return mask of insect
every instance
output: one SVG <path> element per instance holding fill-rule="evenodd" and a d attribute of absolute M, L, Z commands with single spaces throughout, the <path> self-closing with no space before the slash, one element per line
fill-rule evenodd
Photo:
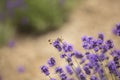
<path fill-rule="evenodd" d="M 61 37 L 56 38 L 61 42 L 63 41 L 62 35 Z"/>
<path fill-rule="evenodd" d="M 61 42 L 62 44 L 63 40 L 62 36 L 60 37 L 58 37 L 57 40 Z M 54 42 L 52 41 L 54 40 L 50 39 L 47 41 L 51 44 Z"/>

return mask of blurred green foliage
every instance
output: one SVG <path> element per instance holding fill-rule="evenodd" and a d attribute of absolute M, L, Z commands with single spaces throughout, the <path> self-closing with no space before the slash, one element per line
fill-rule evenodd
<path fill-rule="evenodd" d="M 15 32 L 13 31 L 15 31 L 13 27 L 11 27 L 9 22 L 7 22 L 7 24 L 0 23 L 0 47 L 4 45 L 5 43 L 6 45 L 6 41 L 7 42 L 11 39 L 12 39 L 13 36 Z"/>
<path fill-rule="evenodd" d="M 33 0 L 2 0 L 0 4 L 0 19 L 2 16 L 3 20 L 2 23 L 0 25 L 0 44 L 4 44 L 6 41 L 10 39 L 13 34 L 14 36 L 14 32 L 26 33 L 30 33 L 35 34 L 47 32 L 47 31 L 59 28 L 67 19 L 68 14 L 71 9 L 73 5 L 76 0 Z M 6 22 L 9 21 L 11 22 Z"/>
<path fill-rule="evenodd" d="M 37 33 L 42 33 L 49 30 L 58 28 L 59 27 L 60 27 L 67 18 L 68 13 L 71 7 L 71 5 L 73 2 L 73 0 L 51 0 L 53 1 L 49 0 L 36 0 L 32 1 L 30 0 L 26 0 L 25 4 L 26 2 L 26 4 L 23 11 L 16 11 L 17 14 L 15 16 L 14 22 L 18 24 L 17 28 L 18 27 L 19 27 L 18 29 L 23 31 L 25 32 L 29 30 L 30 31 Z"/>

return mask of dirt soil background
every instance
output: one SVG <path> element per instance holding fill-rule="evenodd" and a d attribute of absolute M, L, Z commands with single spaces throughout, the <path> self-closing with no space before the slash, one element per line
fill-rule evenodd
<path fill-rule="evenodd" d="M 113 35 L 111 31 L 113 27 L 114 27 L 116 23 L 120 22 L 120 0 L 85 0 L 77 4 L 80 4 L 76 6 L 71 13 L 69 19 L 69 21 L 63 25 L 63 27 L 58 30 L 51 32 L 48 33 L 39 37 L 33 38 L 29 37 L 23 38 L 19 38 L 14 42 L 16 42 L 15 47 L 11 48 L 7 47 L 4 47 L 0 49 L 0 75 L 2 78 L 2 80 L 49 80 L 40 72 L 39 67 L 43 64 L 45 64 L 46 60 L 51 56 L 55 56 L 59 60 L 58 63 L 59 64 L 61 65 L 65 63 L 64 62 L 60 62 L 59 58 L 57 57 L 58 55 L 58 53 L 48 42 L 49 39 L 55 39 L 58 37 L 62 36 L 63 39 L 74 45 L 75 49 L 76 49 L 82 52 L 80 37 L 84 35 L 94 36 L 96 37 L 98 33 L 103 32 L 105 35 L 107 40 L 108 39 L 113 39 L 114 42 L 116 46 L 120 49 L 120 38 Z M 17 72 L 17 68 L 21 65 L 25 67 L 25 72 L 21 74 Z"/>

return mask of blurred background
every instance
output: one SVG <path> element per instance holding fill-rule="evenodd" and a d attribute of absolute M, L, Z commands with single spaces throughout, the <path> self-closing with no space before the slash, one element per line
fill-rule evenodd
<path fill-rule="evenodd" d="M 39 67 L 44 64 L 46 64 L 46 61 L 49 57 L 54 56 L 59 60 L 58 52 L 50 45 L 48 41 L 49 39 L 53 40 L 59 37 L 61 37 L 68 42 L 73 44 L 75 49 L 82 51 L 80 38 L 82 37 L 80 36 L 86 35 L 97 36 L 97 34 L 101 32 L 105 34 L 107 40 L 108 39 L 113 39 L 113 40 L 115 44 L 119 49 L 120 46 L 117 44 L 120 42 L 120 38 L 112 34 L 112 29 L 115 25 L 116 23 L 120 22 L 120 0 L 32 0 L 0 0 L 0 80 L 47 80 L 47 78 L 42 76 L 45 76 L 40 72 Z M 63 65 L 59 61 L 58 64 Z"/>

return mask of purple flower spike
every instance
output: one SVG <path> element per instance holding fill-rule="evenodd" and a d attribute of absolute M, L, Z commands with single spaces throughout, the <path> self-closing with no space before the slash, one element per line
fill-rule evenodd
<path fill-rule="evenodd" d="M 96 54 L 89 54 L 88 57 L 89 61 L 92 63 L 98 62 L 98 55 Z"/>
<path fill-rule="evenodd" d="M 63 46 L 62 47 L 64 51 L 65 52 L 69 52 L 73 51 L 73 46 L 72 45 L 67 43 L 68 42 L 63 42 Z"/>
<path fill-rule="evenodd" d="M 86 58 L 82 58 L 80 62 L 80 64 L 83 64 L 86 60 Z"/>
<path fill-rule="evenodd" d="M 93 37 L 89 36 L 86 40 L 86 42 L 90 44 L 91 41 L 93 41 Z"/>
<path fill-rule="evenodd" d="M 91 70 L 93 67 L 93 66 L 90 62 L 84 65 L 88 66 Z"/>
<path fill-rule="evenodd" d="M 102 45 L 103 44 L 103 40 L 102 39 L 98 39 L 97 41 L 97 45 Z"/>
<path fill-rule="evenodd" d="M 69 79 L 65 79 L 68 80 L 76 80 L 73 78 L 67 78 Z"/>
<path fill-rule="evenodd" d="M 76 58 L 83 58 L 83 54 L 77 51 L 75 51 L 73 52 Z"/>
<path fill-rule="evenodd" d="M 66 56 L 65 52 L 64 54 L 60 54 L 60 58 L 65 58 Z"/>
<path fill-rule="evenodd" d="M 62 47 L 64 51 L 64 52 L 68 52 L 68 47 L 66 42 L 64 42 Z"/>
<path fill-rule="evenodd" d="M 117 25 L 113 28 L 112 32 L 113 30 L 113 34 L 118 35 L 116 36 L 120 36 L 120 23 L 116 24 Z"/>
<path fill-rule="evenodd" d="M 57 80 L 55 78 L 51 78 L 50 80 Z"/>
<path fill-rule="evenodd" d="M 111 49 L 115 46 L 114 45 L 112 40 L 108 40 L 105 42 L 107 47 L 109 48 L 107 49 Z"/>
<path fill-rule="evenodd" d="M 71 75 L 73 74 L 73 72 L 71 66 L 67 65 L 66 68 L 67 73 Z"/>
<path fill-rule="evenodd" d="M 71 57 L 75 54 L 71 53 L 68 53 L 67 56 L 69 57 Z"/>
<path fill-rule="evenodd" d="M 92 75 L 90 78 L 90 80 L 99 80 L 96 76 Z"/>
<path fill-rule="evenodd" d="M 82 45 L 83 48 L 87 50 L 89 49 L 89 44 L 87 42 L 83 42 Z"/>
<path fill-rule="evenodd" d="M 100 61 L 103 61 L 108 58 L 104 55 L 106 54 L 101 53 L 99 56 Z"/>
<path fill-rule="evenodd" d="M 51 67 L 53 67 L 56 63 L 55 59 L 52 57 L 48 60 L 48 65 Z"/>
<path fill-rule="evenodd" d="M 60 75 L 60 79 L 62 80 L 66 80 L 67 78 L 66 74 L 65 73 L 61 73 Z"/>
<path fill-rule="evenodd" d="M 84 74 L 85 73 L 83 73 L 79 74 L 79 76 L 80 80 L 86 80 L 86 78 Z"/>
<path fill-rule="evenodd" d="M 101 53 L 106 53 L 108 50 L 108 46 L 106 45 L 102 45 L 101 48 Z"/>
<path fill-rule="evenodd" d="M 47 76 L 50 74 L 47 66 L 45 66 L 45 65 L 41 67 L 41 71 Z"/>
<path fill-rule="evenodd" d="M 72 61 L 71 57 L 67 57 L 66 60 L 68 63 L 71 63 Z"/>
<path fill-rule="evenodd" d="M 98 72 L 101 66 L 98 62 L 94 62 L 96 63 L 93 63 L 94 67 L 94 71 L 97 72 Z"/>
<path fill-rule="evenodd" d="M 100 69 L 98 73 L 101 80 L 106 80 L 103 69 Z"/>
<path fill-rule="evenodd" d="M 115 57 L 117 56 L 120 60 L 120 50 L 114 50 L 109 54 L 111 55 Z"/>
<path fill-rule="evenodd" d="M 89 75 L 91 74 L 91 72 L 88 66 L 85 65 L 83 68 L 86 74 Z"/>
<path fill-rule="evenodd" d="M 60 74 L 64 72 L 62 68 L 60 67 L 56 67 L 55 70 L 55 72 Z"/>
<path fill-rule="evenodd" d="M 53 42 L 53 46 L 59 51 L 62 51 L 62 49 L 59 39 L 57 39 Z"/>
<path fill-rule="evenodd" d="M 116 56 L 115 58 L 114 56 L 114 62 L 120 61 L 118 60 L 120 59 Z"/>
<path fill-rule="evenodd" d="M 108 64 L 108 68 L 110 72 L 111 73 L 116 74 L 117 70 L 116 72 L 117 68 L 116 70 L 116 66 L 114 62 L 115 61 L 110 61 Z"/>
<path fill-rule="evenodd" d="M 99 33 L 98 35 L 98 39 L 104 40 L 104 34 L 103 33 Z"/>
<path fill-rule="evenodd" d="M 82 71 L 80 68 L 81 67 L 77 67 L 76 69 L 75 67 L 75 71 L 78 76 Z"/>
<path fill-rule="evenodd" d="M 69 52 L 73 51 L 73 46 L 70 44 L 68 44 L 68 50 Z"/>
<path fill-rule="evenodd" d="M 120 60 L 120 50 L 118 50 L 117 55 Z"/>
<path fill-rule="evenodd" d="M 81 40 L 83 41 L 87 41 L 87 36 L 82 36 Z"/>
<path fill-rule="evenodd" d="M 96 46 L 94 49 L 95 52 L 98 52 L 99 50 L 98 46 L 97 48 Z"/>

